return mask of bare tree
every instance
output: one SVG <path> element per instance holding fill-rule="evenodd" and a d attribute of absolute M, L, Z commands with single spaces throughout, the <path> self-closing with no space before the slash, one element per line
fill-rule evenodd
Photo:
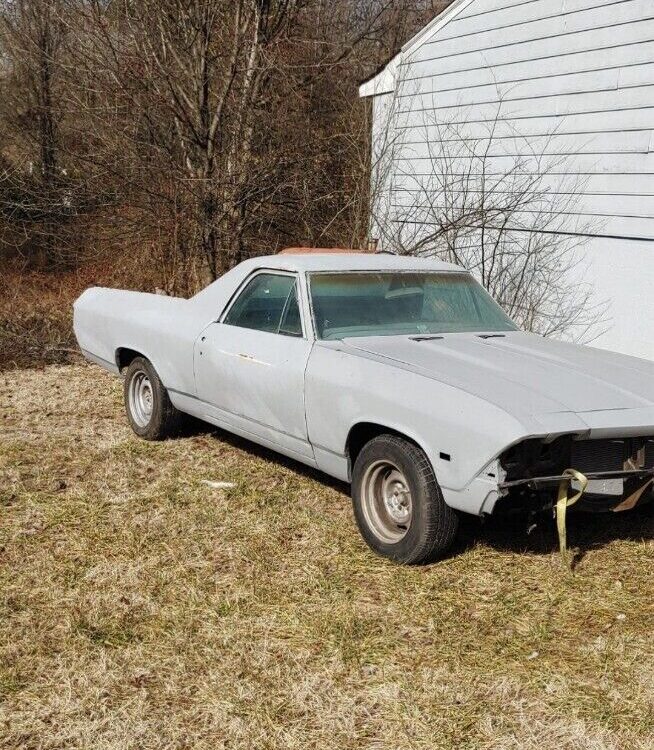
<path fill-rule="evenodd" d="M 5 54 L 11 57 L 13 74 L 19 84 L 25 88 L 27 112 L 23 102 L 12 102 L 16 107 L 16 116 L 20 117 L 28 138 L 37 144 L 39 158 L 38 167 L 44 185 L 53 186 L 57 177 L 57 136 L 58 114 L 55 102 L 55 91 L 58 68 L 57 59 L 63 36 L 63 24 L 58 3 L 45 0 L 17 0 L 1 4 L 1 38 Z M 6 93 L 11 99 L 11 88 L 7 87 Z"/>
<path fill-rule="evenodd" d="M 15 0 L 0 3 L 0 46 L 4 61 L 4 75 L 2 81 L 2 118 L 16 138 L 13 143 L 16 165 L 2 171 L 2 179 L 9 201 L 2 202 L 3 214 L 18 218 L 29 241 L 23 243 L 28 253 L 34 254 L 43 266 L 61 259 L 60 245 L 63 240 L 58 228 L 67 221 L 60 157 L 59 127 L 61 114 L 59 103 L 60 54 L 65 34 L 60 3 L 55 0 Z"/>
<path fill-rule="evenodd" d="M 132 186 L 135 193 L 143 189 L 142 206 L 161 211 L 162 207 L 181 218 L 173 257 L 185 251 L 190 268 L 209 281 L 244 257 L 243 241 L 252 204 L 259 203 L 276 190 L 274 162 L 257 160 L 256 148 L 266 136 L 258 130 L 265 122 L 259 112 L 265 107 L 271 79 L 277 69 L 277 48 L 303 4 L 301 0 L 210 0 L 202 3 L 182 0 L 145 0 L 116 8 L 93 2 L 86 4 L 83 39 L 77 52 L 77 88 L 71 87 L 71 108 L 83 111 L 93 137 L 83 158 L 99 167 L 111 162 Z M 97 90 L 114 105 L 98 107 Z"/>
<path fill-rule="evenodd" d="M 179 294 L 192 291 L 247 256 L 274 251 L 284 244 L 365 244 L 367 189 L 360 177 L 368 162 L 361 143 L 369 139 L 367 115 L 356 96 L 357 82 L 448 0 L 146 0 L 136 3 L 73 0 L 0 0 L 0 84 L 2 91 L 0 110 L 5 137 L 0 147 L 6 168 L 0 174 L 0 209 L 5 219 L 0 235 L 7 252 L 35 258 L 41 252 L 77 265 L 86 261 L 120 269 L 135 266 L 133 284 L 150 283 L 151 273 L 159 274 L 157 284 Z"/>
<path fill-rule="evenodd" d="M 529 140 L 513 129 L 510 119 L 503 116 L 502 96 L 483 133 L 471 131 L 469 111 L 459 107 L 445 119 L 436 115 L 436 105 L 420 115 L 419 124 L 410 131 L 404 127 L 409 113 L 400 111 L 400 96 L 388 95 L 378 116 L 377 130 L 372 148 L 371 179 L 371 234 L 383 249 L 400 254 L 435 256 L 468 268 L 522 328 L 548 336 L 563 336 L 586 342 L 601 334 L 606 304 L 594 301 L 592 288 L 583 282 L 585 262 L 582 248 L 595 228 L 579 216 L 584 182 L 566 176 L 567 157 L 549 156 L 555 133 Z M 402 102 L 413 100 L 411 96 L 401 98 Z"/>

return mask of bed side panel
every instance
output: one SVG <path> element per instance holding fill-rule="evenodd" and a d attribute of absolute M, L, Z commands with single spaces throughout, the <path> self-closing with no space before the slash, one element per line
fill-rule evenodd
<path fill-rule="evenodd" d="M 193 395 L 195 391 L 193 372 L 193 344 L 204 323 L 197 319 L 197 311 L 184 299 L 128 291 L 93 288 L 84 292 L 74 305 L 74 330 L 80 347 L 88 358 L 112 371 L 117 372 L 116 353 L 119 348 L 127 348 L 140 352 L 152 362 L 166 388 L 171 388 Z"/>

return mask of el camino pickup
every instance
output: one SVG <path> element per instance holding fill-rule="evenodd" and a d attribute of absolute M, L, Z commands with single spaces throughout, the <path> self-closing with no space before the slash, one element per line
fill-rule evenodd
<path fill-rule="evenodd" d="M 74 329 L 85 357 L 124 378 L 125 405 L 132 429 L 143 438 L 156 441 L 175 434 L 184 414 L 193 415 L 350 483 L 356 520 L 364 539 L 376 552 L 403 563 L 426 563 L 439 557 L 453 544 L 460 512 L 481 515 L 518 507 L 536 512 L 555 507 L 557 491 L 569 468 L 581 472 L 589 484 L 578 506 L 590 510 L 626 510 L 650 500 L 654 469 L 654 363 L 592 348 L 547 339 L 521 331 L 465 269 L 434 260 L 376 254 L 288 253 L 246 260 L 189 300 L 99 287 L 86 290 L 74 304 Z"/>

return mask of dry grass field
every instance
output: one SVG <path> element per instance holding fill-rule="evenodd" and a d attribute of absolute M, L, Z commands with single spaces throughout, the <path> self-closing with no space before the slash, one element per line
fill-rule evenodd
<path fill-rule="evenodd" d="M 422 570 L 401 568 L 371 555 L 353 527 L 347 488 L 231 437 L 208 431 L 160 444 L 143 443 L 130 433 L 122 409 L 121 382 L 82 364 L 0 373 L 0 746 L 4 748 L 86 748 L 114 750 L 126 748 L 379 749 L 651 749 L 654 743 L 654 525 L 651 513 L 571 519 L 570 541 L 579 551 L 575 576 L 564 574 L 551 528 L 538 529 L 528 537 L 521 522 L 471 523 L 452 557 Z M 233 489 L 213 489 L 202 480 L 234 482 Z"/>

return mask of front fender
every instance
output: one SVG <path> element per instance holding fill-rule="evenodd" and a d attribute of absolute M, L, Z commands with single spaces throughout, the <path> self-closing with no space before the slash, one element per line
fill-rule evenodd
<path fill-rule="evenodd" d="M 310 358 L 305 379 L 307 423 L 310 442 L 314 445 L 320 466 L 320 455 L 345 457 L 347 439 L 351 429 L 357 424 L 364 422 L 376 423 L 405 435 L 421 446 L 430 460 L 445 494 L 460 493 L 509 445 L 525 437 L 525 426 L 498 407 L 480 398 L 441 382 L 376 359 L 359 356 L 337 346 L 316 345 Z M 325 459 L 320 467 L 332 474 L 330 461 Z"/>

